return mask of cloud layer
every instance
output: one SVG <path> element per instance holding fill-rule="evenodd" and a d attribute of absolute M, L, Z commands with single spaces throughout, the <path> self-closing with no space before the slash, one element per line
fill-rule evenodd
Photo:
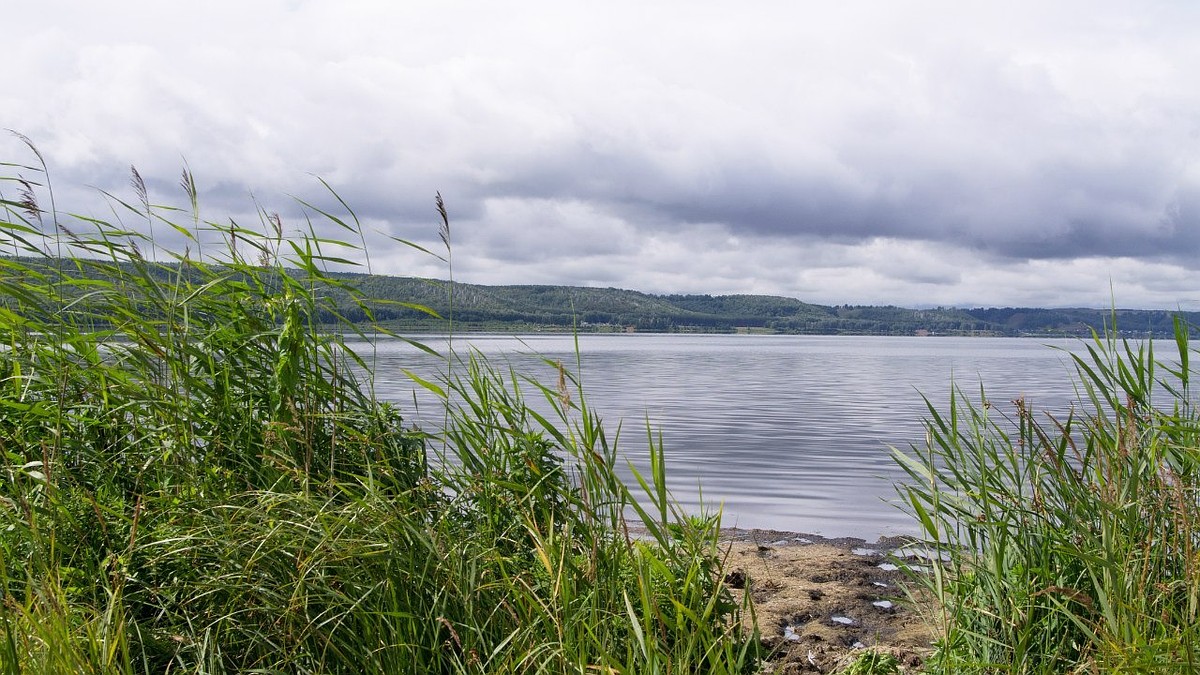
<path fill-rule="evenodd" d="M 734 9 L 726 3 L 497 3 L 363 2 L 215 2 L 189 7 L 126 1 L 95 6 L 59 1 L 28 3 L 12 12 L 10 84 L 0 96 L 6 126 L 31 136 L 44 152 L 59 183 L 123 191 L 131 163 L 168 193 L 184 159 L 195 173 L 208 211 L 252 217 L 251 193 L 294 218 L 287 194 L 324 200 L 313 173 L 331 183 L 374 231 L 426 243 L 437 240 L 432 195 L 440 189 L 454 218 L 456 273 L 464 282 L 600 284 L 660 292 L 777 293 L 816 302 L 921 305 L 1109 305 L 1200 309 L 1200 92 L 1191 84 L 1200 54 L 1194 31 L 1200 11 L 1185 3 L 1021 2 L 985 7 L 948 2 L 803 4 L 768 1 Z M 372 243 L 373 267 L 387 273 L 444 275 L 444 269 L 404 248 Z M 13 139 L 4 139 L 4 161 L 27 161 Z"/>

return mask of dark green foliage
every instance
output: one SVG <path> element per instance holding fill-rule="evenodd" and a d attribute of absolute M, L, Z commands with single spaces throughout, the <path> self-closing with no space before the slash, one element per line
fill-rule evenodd
<path fill-rule="evenodd" d="M 727 332 L 747 328 L 786 333 L 817 334 L 910 335 L 921 331 L 936 335 L 1049 336 L 1089 336 L 1093 330 L 1103 332 L 1111 310 L 1095 309 L 946 308 L 912 309 L 889 306 L 821 306 L 783 297 L 754 295 L 656 295 L 620 289 L 553 286 L 489 286 L 455 283 L 455 321 L 461 328 L 549 329 L 593 331 L 634 330 L 656 332 L 688 331 Z M 447 281 L 370 275 L 347 274 L 338 276 L 373 298 L 407 299 L 446 314 Z M 1132 335 L 1172 336 L 1172 313 L 1158 310 L 1117 310 L 1119 324 Z M 424 311 L 391 303 L 374 307 L 376 319 L 412 330 L 445 330 L 445 324 Z M 1182 314 L 1190 322 L 1200 321 L 1200 313 Z M 347 316 L 357 316 L 353 307 L 342 311 Z"/>
<path fill-rule="evenodd" d="M 1094 332 L 1104 333 L 1115 322 L 1125 334 L 1136 336 L 1172 337 L 1174 333 L 1175 318 L 1183 318 L 1191 326 L 1200 326 L 1200 312 L 1175 312 L 1160 310 L 1103 310 L 1079 308 L 1048 309 L 1038 308 L 978 308 L 967 310 L 968 314 L 990 325 L 1021 334 L 1061 334 L 1087 337 Z"/>
<path fill-rule="evenodd" d="M 821 334 L 894 335 L 1076 336 L 1086 337 L 1094 331 L 1102 332 L 1113 315 L 1129 336 L 1170 337 L 1173 333 L 1172 313 L 1159 310 L 1041 309 L 1036 308 L 912 309 L 890 306 L 821 306 L 783 297 L 754 295 L 656 295 L 619 289 L 557 286 L 486 286 L 428 279 L 330 271 L 323 274 L 324 281 L 313 316 L 318 324 L 337 325 L 344 321 L 365 326 L 376 324 L 411 331 L 448 331 L 449 291 L 453 286 L 455 326 L 464 330 L 543 330 L 577 331 L 722 332 L 748 329 L 782 333 Z M 192 267 L 164 263 L 147 272 L 162 280 L 178 275 L 197 280 Z M 0 260 L 18 270 L 25 268 L 46 272 L 49 262 L 28 259 Z M 274 275 L 296 275 L 298 271 L 286 268 L 261 272 L 274 288 L 285 283 Z M 94 275 L 87 264 L 64 270 L 64 274 L 89 277 Z M 85 295 L 69 285 L 62 290 L 77 298 Z M 1200 313 L 1181 313 L 1190 322 L 1200 321 Z M 235 268 L 228 270 L 233 278 L 244 280 L 244 275 Z M 97 312 L 93 320 L 103 323 L 108 317 Z M 156 312 L 151 305 L 141 309 Z"/>
<path fill-rule="evenodd" d="M 716 542 L 718 518 L 682 522 L 666 494 L 661 460 L 656 462 L 644 508 L 616 475 L 617 454 L 568 371 L 557 388 L 527 384 L 556 411 L 548 420 L 526 405 L 518 382 L 475 358 L 462 365 L 449 353 L 445 380 L 426 384 L 441 394 L 447 411 L 444 429 L 407 429 L 397 408 L 372 396 L 370 355 L 351 352 L 343 336 L 367 337 L 348 315 L 370 321 L 381 306 L 343 276 L 325 270 L 341 259 L 326 252 L 347 247 L 311 230 L 286 239 L 277 217 L 263 213 L 264 233 L 202 220 L 190 174 L 183 179 L 191 211 L 153 205 L 135 173 L 136 202 L 114 206 L 160 227 L 168 224 L 198 249 L 215 236 L 225 237 L 227 258 L 217 262 L 156 251 L 154 241 L 101 221 L 70 219 L 36 205 L 36 186 L 1 204 L 0 356 L 0 673 L 401 673 L 745 672 L 755 664 L 754 642 L 723 584 Z M 312 209 L 327 228 L 358 234 L 354 217 Z M 642 512 L 649 540 L 632 542 L 625 521 L 628 510 Z M 182 213 L 191 229 L 168 220 Z"/>

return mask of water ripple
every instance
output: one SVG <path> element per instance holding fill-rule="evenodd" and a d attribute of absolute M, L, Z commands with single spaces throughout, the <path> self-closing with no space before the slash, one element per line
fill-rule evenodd
<path fill-rule="evenodd" d="M 991 399 L 1002 404 L 1023 395 L 1037 407 L 1065 413 L 1074 397 L 1065 352 L 1045 346 L 1052 341 L 1027 339 L 672 335 L 581 335 L 584 386 L 590 403 L 612 425 L 623 420 L 621 443 L 628 458 L 645 470 L 646 420 L 663 435 L 672 492 L 690 510 L 723 504 L 726 525 L 869 537 L 912 531 L 912 524 L 889 501 L 894 498 L 893 482 L 903 475 L 890 459 L 890 447 L 906 448 L 923 440 L 924 395 L 944 410 L 953 380 L 975 399 L 982 380 Z M 571 366 L 575 361 L 572 338 L 559 336 L 472 336 L 455 340 L 459 348 L 468 345 L 551 383 L 554 372 L 529 355 L 534 351 Z M 414 401 L 434 411 L 435 404 L 402 375 L 404 367 L 436 378 L 437 366 L 410 346 L 399 342 L 382 344 L 377 351 L 377 393 L 405 405 Z M 1056 341 L 1059 347 L 1078 348 L 1076 341 Z"/>

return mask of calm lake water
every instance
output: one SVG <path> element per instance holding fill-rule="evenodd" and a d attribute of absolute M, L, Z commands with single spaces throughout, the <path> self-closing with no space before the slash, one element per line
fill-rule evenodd
<path fill-rule="evenodd" d="M 610 434 L 622 423 L 620 448 L 638 467 L 646 466 L 646 421 L 663 436 L 670 486 L 677 500 L 694 513 L 704 504 L 723 507 L 725 526 L 764 528 L 873 539 L 881 535 L 914 533 L 913 524 L 893 504 L 893 482 L 903 475 L 891 461 L 889 448 L 923 442 L 924 393 L 939 409 L 946 409 L 952 380 L 975 399 L 982 381 L 989 399 L 1011 412 L 1010 400 L 1024 395 L 1035 409 L 1064 413 L 1075 399 L 1067 350 L 1081 349 L 1077 340 L 888 337 L 624 334 L 579 336 L 583 379 L 589 402 L 604 418 Z M 539 362 L 539 355 L 574 365 L 574 339 L 568 335 L 484 336 L 455 337 L 455 350 L 465 354 L 467 345 L 553 385 L 554 373 Z M 376 355 L 377 395 L 397 402 L 415 418 L 434 409 L 434 401 L 404 375 L 403 368 L 436 378 L 437 363 L 410 346 L 398 341 L 381 343 Z M 425 343 L 442 351 L 444 338 L 424 338 Z"/>

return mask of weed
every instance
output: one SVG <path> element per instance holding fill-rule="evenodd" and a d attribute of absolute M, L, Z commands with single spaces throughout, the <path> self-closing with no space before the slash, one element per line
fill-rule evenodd
<path fill-rule="evenodd" d="M 974 403 L 956 389 L 945 414 L 929 404 L 927 447 L 894 454 L 910 478 L 898 490 L 935 552 L 932 574 L 916 577 L 931 590 L 942 608 L 935 621 L 943 637 L 930 668 L 942 672 L 1060 673 L 1117 670 L 1195 672 L 1200 594 L 1196 533 L 1200 518 L 1200 474 L 1197 470 L 1200 424 L 1190 392 L 1188 327 L 1177 319 L 1174 360 L 1159 361 L 1152 343 L 1130 343 L 1111 334 L 1095 336 L 1082 355 L 1073 356 L 1080 395 L 1078 407 L 1064 418 L 1038 417 L 1022 399 L 1014 401 L 1009 415 L 981 393 Z"/>
<path fill-rule="evenodd" d="M 867 649 L 858 654 L 850 664 L 841 672 L 845 675 L 892 675 L 900 672 L 898 659 L 893 655 L 873 649 Z"/>
<path fill-rule="evenodd" d="M 185 207 L 161 206 L 135 171 L 132 202 L 112 196 L 114 212 L 183 237 L 184 251 L 170 252 L 151 236 L 104 220 L 64 215 L 38 198 L 50 183 L 40 162 L 32 167 L 5 166 L 37 177 L 16 176 L 17 196 L 0 202 L 0 453 L 0 673 L 117 672 L 445 673 L 746 672 L 757 663 L 756 641 L 741 629 L 740 606 L 724 587 L 716 541 L 720 517 L 685 519 L 666 493 L 661 443 L 653 444 L 653 470 L 631 488 L 616 475 L 620 456 L 573 374 L 565 369 L 554 387 L 498 370 L 479 356 L 446 355 L 445 377 L 422 383 L 439 393 L 447 411 L 442 429 L 407 429 L 397 407 L 374 399 L 369 355 L 354 352 L 345 338 L 394 339 L 384 331 L 345 320 L 350 309 L 370 325 L 374 303 L 330 270 L 364 249 L 359 221 L 331 189 L 341 212 L 301 202 L 307 230 L 290 235 L 277 213 L 260 211 L 261 230 L 204 217 L 191 172 L 184 172 Z M 525 403 L 526 390 L 549 401 L 553 414 L 545 417 Z M 632 513 L 650 538 L 632 542 L 625 519 Z M 447 246 L 450 222 L 439 196 L 436 204 Z"/>

